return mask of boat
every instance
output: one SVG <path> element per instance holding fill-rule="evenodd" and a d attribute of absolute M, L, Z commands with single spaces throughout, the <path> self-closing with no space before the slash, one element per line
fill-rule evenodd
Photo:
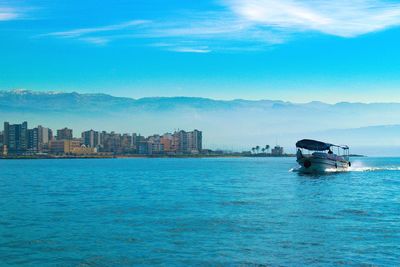
<path fill-rule="evenodd" d="M 345 145 L 336 145 L 319 141 L 307 139 L 303 139 L 296 143 L 297 153 L 296 152 L 297 162 L 300 166 L 298 171 L 304 173 L 313 173 L 336 172 L 342 172 L 346 171 L 351 167 L 351 163 L 349 159 L 349 147 Z M 332 151 L 337 150 L 336 154 Z"/>

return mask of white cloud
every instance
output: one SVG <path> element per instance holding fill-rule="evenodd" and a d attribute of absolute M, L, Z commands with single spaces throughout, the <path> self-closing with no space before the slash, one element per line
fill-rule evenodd
<path fill-rule="evenodd" d="M 256 25 L 273 28 L 278 30 L 298 32 L 305 31 L 317 31 L 322 33 L 344 37 L 353 37 L 372 32 L 378 31 L 390 27 L 398 26 L 400 23 L 400 4 L 386 1 L 372 0 L 306 0 L 301 1 L 289 0 L 229 0 L 225 2 L 234 13 L 240 18 Z"/>
<path fill-rule="evenodd" d="M 40 35 L 40 37 L 50 36 L 60 38 L 67 38 L 74 39 L 91 43 L 98 45 L 105 45 L 113 41 L 127 39 L 141 39 L 148 42 L 147 45 L 170 51 L 192 53 L 208 53 L 212 51 L 211 45 L 219 50 L 235 50 L 239 45 L 244 49 L 248 49 L 242 46 L 243 43 L 254 43 L 275 44 L 283 42 L 283 37 L 267 31 L 254 28 L 249 23 L 231 16 L 229 13 L 221 13 L 209 12 L 204 14 L 198 15 L 189 19 L 185 17 L 179 20 L 149 21 L 143 21 L 139 20 L 99 27 L 83 28 L 65 31 L 54 32 Z M 230 42 L 230 47 L 225 47 L 225 42 Z"/>
<path fill-rule="evenodd" d="M 144 20 L 134 20 L 132 21 L 125 22 L 123 23 L 110 25 L 98 27 L 88 28 L 83 28 L 66 31 L 55 32 L 42 35 L 43 36 L 54 36 L 64 38 L 75 38 L 92 34 L 108 32 L 113 32 L 130 28 L 146 24 L 151 22 Z"/>
<path fill-rule="evenodd" d="M 213 52 L 212 51 L 208 46 L 200 46 L 195 43 L 197 42 L 171 42 L 167 43 L 165 42 L 162 42 L 158 43 L 153 43 L 149 45 L 153 47 L 158 47 L 169 51 L 185 53 L 199 53 L 201 54 Z"/>
<path fill-rule="evenodd" d="M 20 16 L 19 12 L 17 12 L 17 10 L 13 8 L 7 7 L 0 7 L 0 21 L 5 21 L 18 19 Z"/>
<path fill-rule="evenodd" d="M 201 48 L 183 47 L 175 47 L 170 49 L 172 51 L 184 53 L 210 53 L 211 51 L 210 49 L 206 48 Z"/>
<path fill-rule="evenodd" d="M 153 25 L 149 32 L 156 36 L 170 36 L 174 37 L 185 36 L 195 36 L 199 37 L 216 36 L 240 33 L 249 26 L 247 22 L 241 20 L 235 17 L 230 13 L 226 12 L 207 12 L 194 16 L 192 15 L 190 19 L 184 18 L 172 21 L 160 22 Z"/>
<path fill-rule="evenodd" d="M 386 29 L 400 25 L 400 4 L 381 0 L 241 0 L 219 0 L 225 9 L 222 11 L 196 12 L 181 14 L 179 18 L 160 19 L 152 21 L 138 20 L 98 27 L 82 28 L 45 34 L 41 36 L 51 36 L 61 38 L 71 38 L 99 45 L 105 45 L 112 41 L 126 39 L 141 39 L 143 44 L 171 51 L 193 53 L 206 53 L 217 50 L 235 51 L 240 50 L 259 50 L 274 45 L 284 43 L 304 32 L 314 32 L 348 38 Z"/>

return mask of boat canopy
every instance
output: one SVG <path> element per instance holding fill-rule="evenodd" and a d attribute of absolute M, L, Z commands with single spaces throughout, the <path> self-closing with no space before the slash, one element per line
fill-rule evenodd
<path fill-rule="evenodd" d="M 296 143 L 296 147 L 314 151 L 324 151 L 328 150 L 332 147 L 338 147 L 346 150 L 349 149 L 348 146 L 341 146 L 323 142 L 314 140 L 306 139 L 302 139 L 304 140 L 301 140 Z"/>

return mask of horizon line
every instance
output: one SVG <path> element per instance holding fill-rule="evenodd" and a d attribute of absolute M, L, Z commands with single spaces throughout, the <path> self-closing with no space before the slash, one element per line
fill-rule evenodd
<path fill-rule="evenodd" d="M 99 93 L 92 92 L 94 93 L 73 91 L 55 90 L 37 90 L 18 88 L 16 89 L 0 89 L 0 92 L 13 93 L 21 92 L 25 93 L 29 93 L 36 94 L 34 93 L 45 94 L 68 94 L 91 95 L 102 95 L 109 96 L 117 98 L 125 98 L 133 100 L 136 100 L 156 98 L 172 99 L 173 98 L 187 98 L 204 99 L 216 101 L 222 101 L 226 102 L 237 101 L 246 101 L 259 102 L 264 101 L 279 102 L 302 105 L 317 103 L 328 105 L 349 104 L 364 104 L 368 105 L 377 104 L 400 104 L 400 102 L 368 102 L 354 101 L 356 102 L 342 101 L 334 102 L 330 103 L 318 100 L 312 100 L 305 102 L 299 102 L 280 99 L 272 99 L 262 98 L 256 99 L 234 98 L 216 98 L 197 96 L 182 95 L 170 96 L 151 96 L 139 97 L 137 98 L 130 96 L 117 95 L 106 93 L 97 92 Z"/>

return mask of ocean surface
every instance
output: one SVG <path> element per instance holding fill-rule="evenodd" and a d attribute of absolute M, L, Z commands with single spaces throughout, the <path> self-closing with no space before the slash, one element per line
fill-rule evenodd
<path fill-rule="evenodd" d="M 147 265 L 184 266 L 202 265 L 211 266 L 302 266 L 306 265 L 327 266 L 337 265 L 350 266 L 400 266 L 400 158 L 353 158 L 353 168 L 350 172 L 313 176 L 302 175 L 291 170 L 296 166 L 294 158 L 218 158 L 214 159 L 123 159 L 47 160 L 0 160 L 0 266 L 143 266 Z"/>

